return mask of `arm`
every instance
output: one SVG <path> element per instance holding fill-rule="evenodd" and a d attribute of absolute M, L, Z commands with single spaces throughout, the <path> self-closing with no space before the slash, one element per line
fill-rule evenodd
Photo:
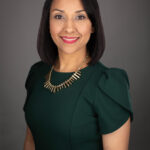
<path fill-rule="evenodd" d="M 26 131 L 26 135 L 24 143 L 24 150 L 35 150 L 35 147 L 33 137 L 31 131 L 27 125 Z"/>
<path fill-rule="evenodd" d="M 130 135 L 130 117 L 120 128 L 115 131 L 111 133 L 105 134 L 102 135 L 103 145 L 104 150 L 128 150 L 129 139 Z"/>

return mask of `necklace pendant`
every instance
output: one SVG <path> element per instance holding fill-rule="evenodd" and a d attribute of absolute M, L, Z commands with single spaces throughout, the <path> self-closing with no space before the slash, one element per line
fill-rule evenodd
<path fill-rule="evenodd" d="M 52 85 L 50 81 L 52 80 L 50 80 L 51 78 L 51 73 L 53 69 L 54 66 L 52 66 L 50 71 L 49 74 L 48 80 L 45 82 L 44 83 L 44 88 L 46 88 L 52 92 L 53 93 L 55 93 L 63 88 L 66 88 L 70 86 L 71 84 L 72 86 L 72 84 L 75 80 L 80 79 L 81 75 L 81 71 L 79 70 L 80 68 L 75 72 L 74 73 L 68 80 L 66 80 L 62 83 L 58 85 Z M 85 60 L 86 59 L 84 59 L 83 64 Z M 86 58 L 88 57 L 87 55 Z"/>

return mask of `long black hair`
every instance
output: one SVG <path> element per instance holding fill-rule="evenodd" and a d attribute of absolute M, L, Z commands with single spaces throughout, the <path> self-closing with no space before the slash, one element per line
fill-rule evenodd
<path fill-rule="evenodd" d="M 94 33 L 92 33 L 89 40 L 87 44 L 87 51 L 91 59 L 88 63 L 88 65 L 91 65 L 97 63 L 102 56 L 105 48 L 105 39 L 103 27 L 101 18 L 99 6 L 97 0 L 81 0 L 81 1 L 86 12 L 89 18 L 92 23 L 92 27 L 94 28 Z M 55 62 L 58 56 L 58 54 L 57 47 L 53 41 L 49 32 L 49 18 L 51 5 L 53 1 L 54 0 L 46 0 L 43 7 L 42 15 L 39 29 L 38 33 L 37 42 L 37 47 L 38 53 L 42 61 L 48 64 L 49 64 L 53 65 Z"/>

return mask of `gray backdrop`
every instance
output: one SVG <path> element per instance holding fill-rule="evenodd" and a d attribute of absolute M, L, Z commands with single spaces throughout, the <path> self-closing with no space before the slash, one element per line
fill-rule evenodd
<path fill-rule="evenodd" d="M 150 149 L 150 128 L 149 130 L 150 123 L 150 119 L 149 115 L 150 111 L 150 66 L 149 58 L 150 56 L 150 12 L 149 14 L 150 6 L 150 0 L 99 0 L 104 27 L 106 38 L 106 50 L 101 61 L 108 66 L 116 67 L 120 67 L 126 70 L 128 74 L 131 86 L 131 92 L 134 114 L 134 121 L 131 127 L 130 150 L 146 150 Z M 14 1 L 6 0 L 1 0 L 0 3 L 0 80 L 0 150 L 22 150 L 25 136 L 25 128 L 26 126 L 24 117 L 24 113 L 22 109 L 26 95 L 26 91 L 24 86 L 28 71 L 31 65 L 40 59 L 36 50 L 36 43 L 37 33 L 40 21 L 44 0 L 12 0 Z"/>

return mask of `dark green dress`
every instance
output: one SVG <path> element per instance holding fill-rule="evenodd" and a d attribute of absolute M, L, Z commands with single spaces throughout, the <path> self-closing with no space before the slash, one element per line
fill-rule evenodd
<path fill-rule="evenodd" d="M 102 141 L 102 134 L 110 133 L 118 129 L 126 122 L 130 115 L 132 121 L 133 119 L 133 113 L 132 109 L 130 93 L 129 88 L 129 81 L 128 76 L 125 70 L 118 68 L 109 68 L 100 62 L 99 62 L 94 65 L 86 67 L 80 70 L 82 74 L 79 80 L 75 80 L 73 84 L 66 88 L 61 89 L 59 92 L 53 93 L 47 89 L 43 87 L 45 80 L 45 76 L 50 70 L 51 66 L 41 61 L 39 61 L 32 65 L 26 80 L 25 86 L 27 90 L 27 95 L 26 100 L 24 104 L 23 109 L 25 113 L 25 118 L 26 122 L 30 128 L 34 139 L 35 145 L 36 150 L 103 150 Z M 53 69 L 51 80 L 52 84 L 57 84 L 61 83 L 70 77 L 74 72 L 57 72 Z"/>

